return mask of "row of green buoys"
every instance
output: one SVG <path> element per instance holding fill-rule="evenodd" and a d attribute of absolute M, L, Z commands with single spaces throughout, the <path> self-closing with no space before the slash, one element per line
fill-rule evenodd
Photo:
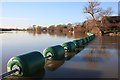
<path fill-rule="evenodd" d="M 68 52 L 76 51 L 75 50 L 77 49 L 75 48 L 80 48 L 84 45 L 88 43 L 94 39 L 95 35 L 96 34 L 91 33 L 87 33 L 88 36 L 86 37 L 71 41 L 72 42 L 66 42 L 61 45 L 58 45 L 46 48 L 43 52 L 43 54 L 40 54 L 42 53 L 36 51 L 32 52 L 22 55 L 17 56 L 12 58 L 8 61 L 7 67 L 7 71 L 9 72 L 16 69 L 16 72 L 15 70 L 14 75 L 21 76 L 27 76 L 35 74 L 38 70 L 43 69 L 45 64 L 45 58 L 51 58 L 55 60 L 59 60 L 64 58 L 66 50 Z M 3 77 L 7 75 L 8 74 L 4 74 Z"/>

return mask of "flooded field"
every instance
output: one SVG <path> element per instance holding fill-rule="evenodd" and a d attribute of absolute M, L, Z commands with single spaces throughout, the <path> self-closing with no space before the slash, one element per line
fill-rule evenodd
<path fill-rule="evenodd" d="M 38 80 L 42 79 L 51 78 L 118 78 L 119 73 L 118 72 L 118 67 L 120 59 L 119 58 L 120 55 L 117 53 L 119 53 L 120 45 L 120 37 L 100 36 L 102 37 L 97 37 L 92 41 L 86 45 L 85 44 L 84 48 L 78 49 L 78 51 L 70 53 L 67 53 L 66 58 L 62 60 L 56 60 L 58 61 L 52 60 L 46 60 L 46 64 L 45 65 L 44 70 L 35 76 L 27 78 L 25 77 L 22 79 L 28 80 L 35 80 L 34 78 L 38 77 Z M 37 33 L 19 32 L 3 32 L 5 33 L 1 33 L 0 35 L 2 38 L 2 53 L 0 53 L 0 56 L 2 56 L 2 64 L 1 62 L 2 68 L 2 73 L 6 72 L 7 63 L 10 58 L 14 56 L 22 54 L 33 51 L 38 51 L 42 53 L 45 48 L 56 45 L 61 44 L 65 42 L 71 41 L 80 37 L 85 37 L 86 35 L 82 33 L 67 34 L 63 34 L 57 33 L 59 34 L 45 33 Z M 21 78 L 18 77 L 14 79 L 17 80 L 21 80 Z M 10 77 L 6 78 L 9 79 L 13 80 L 10 75 Z"/>

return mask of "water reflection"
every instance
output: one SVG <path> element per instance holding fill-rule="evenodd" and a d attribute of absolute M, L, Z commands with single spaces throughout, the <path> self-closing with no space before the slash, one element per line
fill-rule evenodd
<path fill-rule="evenodd" d="M 57 69 L 64 64 L 65 60 L 69 60 L 77 54 L 75 53 L 79 53 L 77 52 L 81 50 L 79 49 L 78 49 L 74 52 L 66 52 L 65 54 L 65 58 L 61 60 L 56 60 L 50 59 L 46 59 L 45 64 L 45 68 L 44 66 L 45 70 L 49 71 L 53 71 Z"/>
<path fill-rule="evenodd" d="M 48 34 L 52 36 L 55 36 L 55 32 L 53 31 L 49 31 Z"/>
<path fill-rule="evenodd" d="M 51 36 L 55 36 L 55 35 L 59 37 L 62 36 L 63 37 L 67 36 L 69 38 L 78 38 L 88 36 L 84 33 L 77 32 L 73 32 L 61 31 L 37 31 L 39 32 L 33 31 L 26 31 L 30 34 L 34 34 L 32 35 L 34 36 L 42 34 L 49 34 Z"/>
<path fill-rule="evenodd" d="M 85 50 L 83 50 L 81 55 L 79 56 L 79 60 L 80 62 L 84 62 L 89 68 L 98 68 L 100 66 L 107 66 L 106 63 L 111 64 L 109 63 L 112 59 L 113 63 L 115 59 L 117 62 L 117 52 L 116 45 L 108 42 L 109 43 L 107 43 L 105 39 L 101 37 L 97 37 L 96 39 L 97 40 L 93 42 L 95 43 L 91 43 L 87 46 L 86 46 Z M 116 61 L 114 64 L 117 65 Z M 78 60 L 74 60 L 77 62 L 78 62 Z M 110 46 L 108 45 L 113 44 Z M 107 44 L 105 44 L 106 42 Z"/>
<path fill-rule="evenodd" d="M 102 36 L 101 37 L 97 37 L 87 45 L 83 45 L 83 48 L 79 48 L 78 51 L 65 54 L 65 59 L 60 61 L 55 61 L 53 60 L 49 61 L 49 59 L 46 63 L 45 71 L 43 71 L 43 73 L 38 74 L 38 76 L 19 78 L 18 77 L 12 78 L 7 78 L 3 80 L 24 80 L 22 79 L 29 80 L 39 80 L 43 78 L 56 78 L 54 77 L 62 78 L 60 77 L 67 78 L 79 78 L 84 77 L 84 78 L 88 77 L 92 77 L 92 78 L 96 77 L 107 78 L 105 77 L 112 78 L 110 77 L 115 78 L 117 77 L 118 65 L 117 66 L 118 57 L 118 49 L 120 49 L 119 45 L 120 41 L 116 37 Z M 2 54 L 2 68 L 3 72 L 6 72 L 6 65 L 8 60 L 12 57 L 20 54 L 23 53 L 36 50 L 41 52 L 46 48 L 51 46 L 54 45 L 60 44 L 66 41 L 69 41 L 79 37 L 83 37 L 86 35 L 83 33 L 77 33 L 69 32 L 65 33 L 59 32 L 16 32 L 11 32 L 9 33 L 4 33 L 3 39 Z M 47 71 L 47 70 L 51 70 L 52 71 Z"/>
<path fill-rule="evenodd" d="M 14 32 L 12 31 L 0 31 L 0 34 L 10 33 L 9 34 Z"/>
<path fill-rule="evenodd" d="M 44 78 L 45 74 L 45 69 L 44 69 L 40 71 L 37 72 L 39 73 L 37 73 L 32 76 L 23 77 L 13 76 L 11 75 L 7 77 L 2 79 L 3 80 L 42 80 Z"/>
<path fill-rule="evenodd" d="M 49 71 L 53 71 L 60 67 L 63 63 L 64 65 L 65 60 L 64 59 L 62 60 L 58 60 L 48 59 L 50 60 L 46 60 L 45 65 L 45 70 Z"/>
<path fill-rule="evenodd" d="M 42 34 L 41 30 L 40 32 L 32 31 L 27 31 L 29 34 L 34 36 Z"/>
<path fill-rule="evenodd" d="M 76 53 L 74 52 L 67 52 L 69 53 L 65 53 L 65 58 L 66 60 L 70 60 L 73 56 L 75 56 Z"/>
<path fill-rule="evenodd" d="M 85 53 L 80 56 L 80 60 L 81 62 L 85 62 L 87 65 L 88 66 L 93 68 L 94 66 L 94 68 L 98 66 L 100 62 L 101 64 L 102 62 L 102 64 L 107 62 L 108 61 L 112 58 L 112 54 L 104 48 L 102 47 L 89 46 L 89 48 L 85 49 L 87 50 L 83 52 Z"/>

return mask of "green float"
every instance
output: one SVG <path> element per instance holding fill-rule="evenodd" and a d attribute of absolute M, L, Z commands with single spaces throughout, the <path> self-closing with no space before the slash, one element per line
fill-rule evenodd
<path fill-rule="evenodd" d="M 79 48 L 83 45 L 81 41 L 79 40 L 73 40 L 74 45 L 75 43 L 76 48 Z"/>
<path fill-rule="evenodd" d="M 28 76 L 33 75 L 37 72 L 43 69 L 44 68 L 45 60 L 43 56 L 40 52 L 35 51 L 33 52 L 32 52 L 25 54 L 14 57 L 9 60 L 7 66 L 7 70 L 8 72 L 16 69 L 19 70 L 12 75 L 23 76 Z"/>
<path fill-rule="evenodd" d="M 88 44 L 89 42 L 89 41 L 88 37 L 85 37 L 85 38 L 87 42 Z"/>
<path fill-rule="evenodd" d="M 89 36 L 90 41 L 92 41 L 92 36 Z"/>
<path fill-rule="evenodd" d="M 89 36 L 85 37 L 87 38 L 88 42 L 90 42 Z"/>
<path fill-rule="evenodd" d="M 83 46 L 85 44 L 84 39 L 85 38 L 81 38 L 79 39 Z"/>
<path fill-rule="evenodd" d="M 88 43 L 87 42 L 87 40 L 85 36 L 83 39 L 84 40 L 84 44 Z"/>
<path fill-rule="evenodd" d="M 89 42 L 91 41 L 90 36 L 88 36 Z"/>
<path fill-rule="evenodd" d="M 62 45 L 64 48 L 65 49 L 69 52 L 75 51 L 76 47 L 74 43 L 72 42 L 65 42 L 67 43 L 63 43 Z"/>
<path fill-rule="evenodd" d="M 57 46 L 54 46 L 46 48 L 43 52 L 43 56 L 46 57 L 51 56 L 47 59 L 51 58 L 55 60 L 63 59 L 65 54 L 65 52 L 64 48 L 60 45 L 55 45 Z"/>

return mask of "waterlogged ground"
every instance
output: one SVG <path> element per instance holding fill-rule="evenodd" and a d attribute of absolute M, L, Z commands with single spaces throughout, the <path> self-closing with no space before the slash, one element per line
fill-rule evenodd
<path fill-rule="evenodd" d="M 49 78 L 118 78 L 118 69 L 119 57 L 120 41 L 120 37 L 115 37 L 103 36 L 101 37 L 96 37 L 93 41 L 86 45 L 85 46 L 83 49 L 79 49 L 78 48 L 79 52 L 66 53 L 66 58 L 62 60 L 57 61 L 53 60 L 46 60 L 46 63 L 43 71 L 40 72 L 34 76 L 26 77 L 22 78 L 22 79 L 29 80 L 37 80 Z M 64 42 L 66 42 L 74 40 L 76 38 L 82 37 L 86 36 L 86 35 L 82 33 L 68 34 L 52 34 L 44 33 L 35 34 L 37 33 L 19 32 L 7 32 L 0 34 L 1 37 L 2 35 L 2 54 L 0 54 L 1 55 L 2 55 L 2 73 L 6 72 L 6 66 L 7 62 L 11 57 L 22 54 L 32 51 L 39 51 L 42 53 L 43 50 L 48 47 L 56 45 L 61 44 Z M 16 77 L 12 78 L 14 76 L 10 76 L 6 79 L 10 79 L 13 80 L 13 79 L 17 80 L 21 80 L 21 79 L 20 77 Z M 37 77 L 39 79 L 33 79 Z"/>

